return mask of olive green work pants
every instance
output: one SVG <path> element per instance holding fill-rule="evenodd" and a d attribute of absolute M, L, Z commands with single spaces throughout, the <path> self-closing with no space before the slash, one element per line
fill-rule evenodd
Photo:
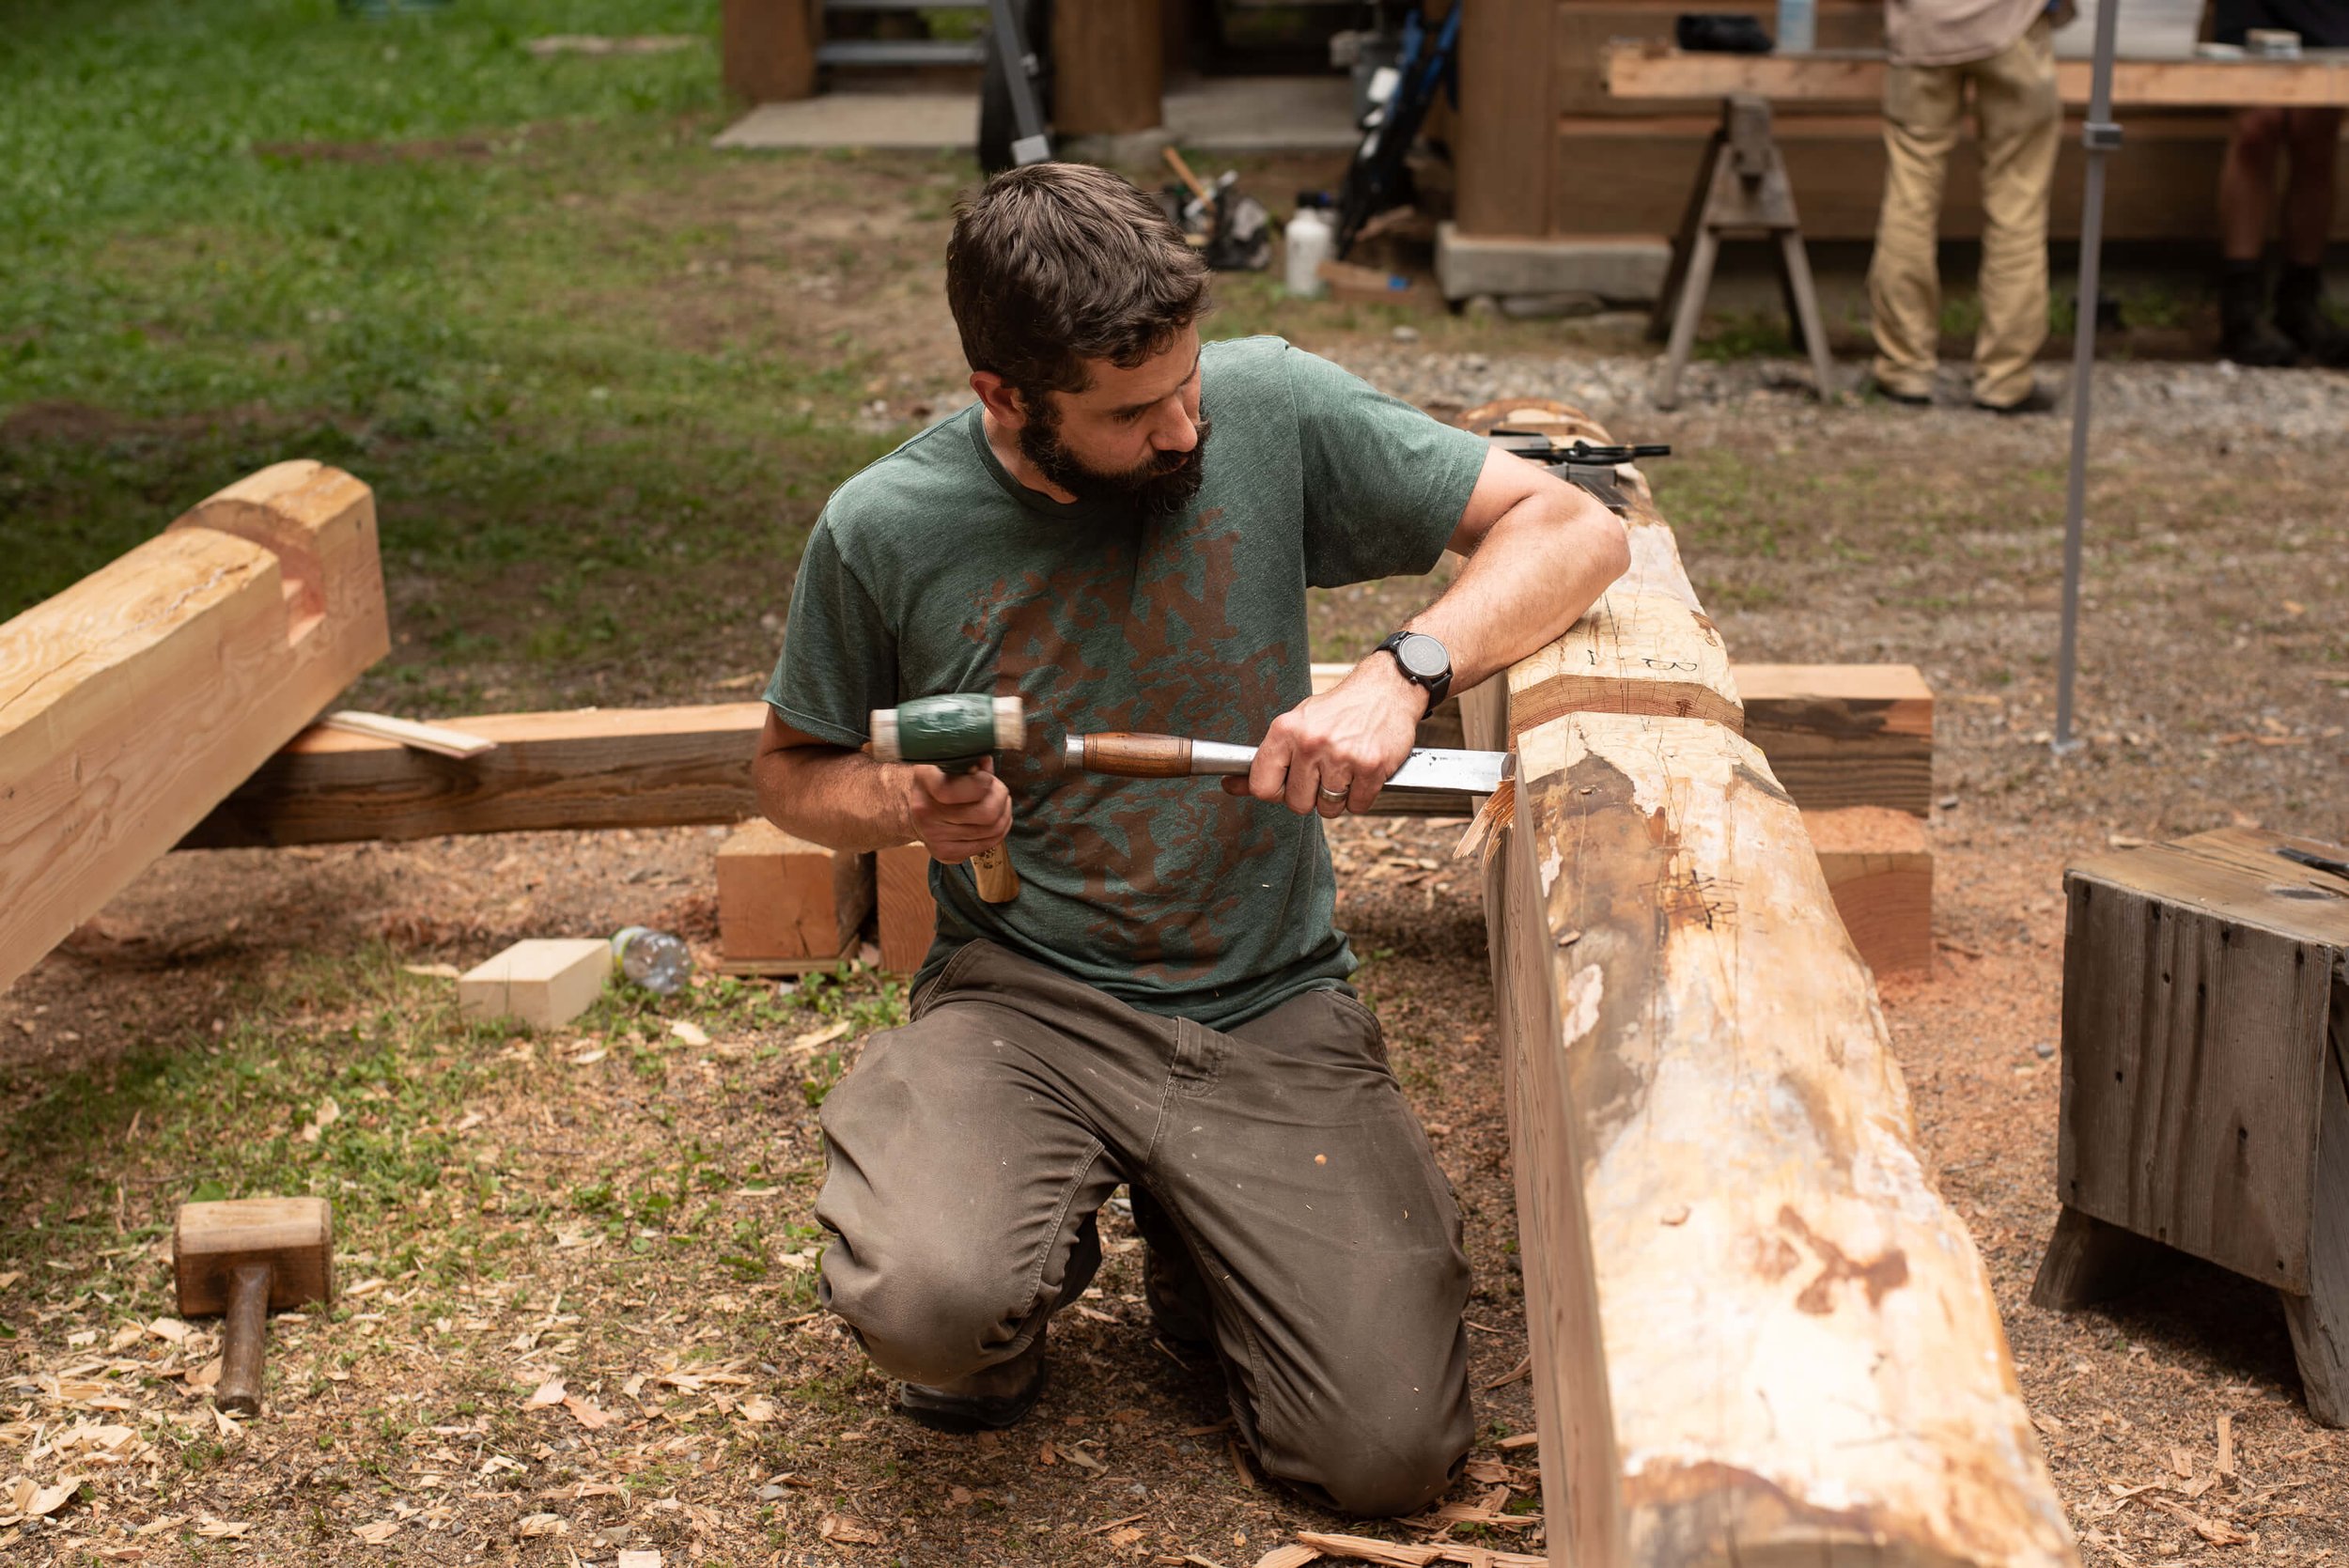
<path fill-rule="evenodd" d="M 1313 989 L 1227 1032 L 1142 1012 L 983 939 L 961 947 L 915 998 L 910 1023 L 878 1035 L 820 1108 L 830 1163 L 816 1216 L 833 1235 L 821 1265 L 825 1298 L 887 1374 L 926 1385 L 947 1385 L 1020 1355 L 1084 1281 L 1069 1269 L 1079 1230 L 1122 1182 L 1154 1203 L 1204 1275 L 1235 1421 L 1265 1471 L 1348 1514 L 1381 1516 L 1414 1513 L 1448 1489 L 1472 1439 L 1463 1312 L 1470 1281 L 1454 1194 L 1390 1068 L 1376 1016 L 1344 990 Z"/>
<path fill-rule="evenodd" d="M 2048 271 L 2046 240 L 2049 198 L 2062 117 L 2049 28 L 2044 18 L 2000 54 L 1978 61 L 1948 66 L 1889 66 L 1883 111 L 1887 173 L 1868 283 L 1876 351 L 1873 370 L 1878 383 L 1898 396 L 1929 396 L 1937 358 L 1941 299 L 1936 253 L 1948 163 L 1960 134 L 1967 84 L 1971 83 L 1980 132 L 1983 218 L 1979 293 L 1981 319 L 1975 345 L 1972 393 L 1977 401 L 2000 407 L 2018 403 L 2033 390 L 2031 365 L 2047 334 Z"/>

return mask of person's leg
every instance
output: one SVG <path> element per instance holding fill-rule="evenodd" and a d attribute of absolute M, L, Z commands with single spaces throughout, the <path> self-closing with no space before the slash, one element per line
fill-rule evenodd
<path fill-rule="evenodd" d="M 1218 1069 L 1184 1089 L 1139 1178 L 1201 1265 L 1237 1421 L 1264 1470 L 1347 1514 L 1389 1517 L 1423 1509 L 1450 1486 L 1473 1436 L 1463 1321 L 1470 1278 L 1451 1188 L 1388 1065 L 1377 1022 L 1363 1004 L 1331 989 L 1308 992 L 1230 1033 Z"/>
<path fill-rule="evenodd" d="M 2047 333 L 2048 270 L 2046 240 L 2049 200 L 2061 121 L 2050 28 L 2043 19 L 2007 50 L 1968 69 L 1975 83 L 1982 145 L 1983 220 L 1979 283 L 1982 320 L 1975 350 L 1973 396 L 1985 407 L 2009 408 L 2022 404 L 2036 389 L 2032 365 Z"/>
<path fill-rule="evenodd" d="M 2218 196 L 2222 252 L 2221 297 L 2222 357 L 2248 366 L 2287 365 L 2296 357 L 2293 345 L 2266 322 L 2263 255 L 2276 201 L 2277 166 L 2288 125 L 2288 113 L 2280 108 L 2238 109 L 2221 167 Z"/>
<path fill-rule="evenodd" d="M 875 1037 L 853 1070 L 835 1086 L 820 1110 L 829 1165 L 816 1217 L 834 1236 L 821 1263 L 822 1300 L 850 1326 L 879 1368 L 909 1384 L 900 1408 L 939 1424 L 1001 1425 L 1024 1414 L 1041 1388 L 1041 1343 L 1050 1313 L 1086 1288 L 1099 1257 L 1092 1216 L 1124 1175 L 1101 1128 L 1097 1097 L 1069 1085 L 1073 1065 L 1143 1094 L 1126 1067 L 1134 1053 L 1122 1018 L 1091 1029 L 1078 1014 L 1090 989 L 1021 965 L 1079 995 L 1078 1009 L 1057 994 L 1034 1006 L 1011 958 L 983 941 L 962 949 L 922 1000 L 913 1022 Z"/>
<path fill-rule="evenodd" d="M 2338 108 L 2289 110 L 2284 136 L 2289 147 L 2289 172 L 2281 220 L 2284 264 L 2276 293 L 2275 322 L 2281 334 L 2316 363 L 2330 365 L 2349 365 L 2349 334 L 2332 323 L 2323 305 L 2322 265 L 2331 225 L 2341 115 Z"/>
<path fill-rule="evenodd" d="M 1914 399 L 1930 396 L 1937 357 L 1940 296 L 1937 273 L 1937 232 L 1948 162 L 1959 132 L 1961 83 L 1955 68 L 1894 66 L 1887 70 L 1884 104 L 1884 136 L 1888 169 L 1867 282 L 1876 349 L 1872 370 L 1878 385 L 1892 396 Z"/>

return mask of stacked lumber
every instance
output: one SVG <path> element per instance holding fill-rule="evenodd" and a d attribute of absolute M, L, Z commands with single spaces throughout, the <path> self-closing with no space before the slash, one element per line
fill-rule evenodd
<path fill-rule="evenodd" d="M 1514 805 L 1486 870 L 1487 923 L 1500 1007 L 1545 1499 L 1554 1560 L 1653 1565 L 1828 1560 L 2058 1568 L 2078 1560 L 2019 1395 L 1987 1275 L 1961 1222 L 1935 1189 L 1917 1153 L 1908 1100 L 1870 979 L 1838 916 L 1797 807 L 1735 721 L 1739 704 L 1718 642 L 1660 534 L 1668 532 L 1641 484 L 1632 518 L 1635 572 L 1622 592 L 1466 710 L 1471 726 L 1505 724 L 1520 753 Z M 1683 597 L 1691 614 L 1667 636 L 1619 604 Z M 1617 673 L 1605 688 L 1566 678 L 1595 668 Z M 1625 629 L 1653 656 L 1626 657 Z"/>
<path fill-rule="evenodd" d="M 0 628 L 0 986 L 12 982 L 183 835 L 389 647 L 372 492 L 350 474 L 308 460 L 265 468 L 203 502 L 156 537 Z"/>

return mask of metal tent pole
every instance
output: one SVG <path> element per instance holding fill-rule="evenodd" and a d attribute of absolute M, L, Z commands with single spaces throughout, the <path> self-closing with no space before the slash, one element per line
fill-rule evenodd
<path fill-rule="evenodd" d="M 2054 750 L 2059 756 L 2079 749 L 2072 732 L 2092 386 L 2098 309 L 2106 157 L 2121 145 L 2122 130 L 2111 118 L 2111 83 L 2120 0 L 2098 0 L 2090 108 L 2081 136 L 2086 158 L 2080 240 L 2073 383 L 2073 427 L 2066 502 L 2063 590 Z"/>

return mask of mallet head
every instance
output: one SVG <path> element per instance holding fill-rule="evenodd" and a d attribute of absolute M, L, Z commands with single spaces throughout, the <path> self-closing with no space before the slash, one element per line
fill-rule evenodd
<path fill-rule="evenodd" d="M 262 1264 L 271 1267 L 270 1310 L 289 1310 L 313 1302 L 331 1305 L 334 1296 L 332 1216 L 328 1201 L 317 1198 L 260 1198 L 182 1204 L 175 1224 L 174 1257 L 179 1310 L 182 1316 L 213 1315 L 226 1311 L 230 1279 L 239 1265 Z"/>
<path fill-rule="evenodd" d="M 895 707 L 873 710 L 870 715 L 871 753 L 877 761 L 927 763 L 946 767 L 972 764 L 998 751 L 1019 750 L 1025 737 L 1024 706 L 1018 695 L 991 697 L 983 693 L 957 692 L 918 698 Z"/>

